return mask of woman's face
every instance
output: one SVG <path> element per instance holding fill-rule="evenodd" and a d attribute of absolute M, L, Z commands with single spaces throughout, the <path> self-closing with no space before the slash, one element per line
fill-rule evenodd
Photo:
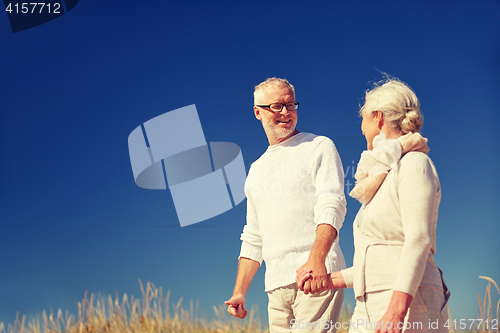
<path fill-rule="evenodd" d="M 374 137 L 380 134 L 381 130 L 380 126 L 381 122 L 382 113 L 378 111 L 372 112 L 365 103 L 364 110 L 362 116 L 362 122 L 361 127 L 362 133 L 365 137 L 367 142 L 367 149 L 372 151 L 373 147 L 373 141 Z"/>

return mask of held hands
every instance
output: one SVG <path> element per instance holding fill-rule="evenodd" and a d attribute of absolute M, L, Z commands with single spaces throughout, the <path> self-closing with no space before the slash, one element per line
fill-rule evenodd
<path fill-rule="evenodd" d="M 247 316 L 249 310 L 245 310 L 244 302 L 245 304 L 245 299 L 244 295 L 239 294 L 237 295 L 233 295 L 230 300 L 226 301 L 225 304 L 229 306 L 227 310 L 230 315 L 238 318 L 243 319 Z"/>
<path fill-rule="evenodd" d="M 346 288 L 345 280 L 341 272 L 337 271 L 338 272 L 331 273 L 327 275 L 327 285 L 325 289 L 331 289 Z M 297 272 L 296 282 L 300 290 L 307 294 L 310 292 L 314 294 L 311 290 L 307 291 L 306 286 L 307 282 L 311 279 L 311 274 L 312 270 L 308 268 L 304 268 L 301 270 L 300 268 Z"/>
<path fill-rule="evenodd" d="M 296 281 L 299 288 L 302 291 L 306 294 L 314 294 L 326 290 L 328 286 L 328 282 L 329 278 L 324 262 L 317 262 L 308 260 L 305 264 L 296 271 L 297 273 Z"/>
<path fill-rule="evenodd" d="M 302 269 L 297 270 L 296 282 L 298 286 L 301 291 L 304 291 L 304 286 L 306 281 L 312 279 L 311 274 L 312 270 L 311 270 L 306 267 L 305 267 L 301 270 Z"/>

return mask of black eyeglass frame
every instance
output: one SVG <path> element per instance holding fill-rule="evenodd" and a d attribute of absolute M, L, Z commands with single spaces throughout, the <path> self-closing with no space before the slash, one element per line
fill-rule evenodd
<path fill-rule="evenodd" d="M 296 102 L 282 103 L 272 103 L 268 105 L 255 105 L 258 107 L 265 108 L 269 110 L 271 112 L 281 112 L 284 106 L 285 106 L 287 110 L 290 111 L 297 111 L 297 110 L 299 106 L 299 102 L 295 101 Z M 281 105 L 281 107 L 279 111 L 277 109 L 276 111 L 271 109 L 270 106 L 273 105 L 277 105 L 277 104 Z M 291 110 L 287 107 L 286 106 L 288 104 L 293 104 L 294 108 Z"/>

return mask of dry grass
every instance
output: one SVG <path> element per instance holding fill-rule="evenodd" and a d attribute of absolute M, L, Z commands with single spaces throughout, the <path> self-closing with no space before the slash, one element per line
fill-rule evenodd
<path fill-rule="evenodd" d="M 0 333 L 168 333 L 264 333 L 268 331 L 255 316 L 258 311 L 255 305 L 245 320 L 240 320 L 229 316 L 224 305 L 214 306 L 215 318 L 211 320 L 197 317 L 198 304 L 194 305 L 191 300 L 188 311 L 181 306 L 182 298 L 174 305 L 170 306 L 169 300 L 170 292 L 164 296 L 161 288 L 157 288 L 149 281 L 145 288 L 139 280 L 143 299 L 135 299 L 133 295 L 129 298 L 125 293 L 121 299 L 116 295 L 114 299 L 111 295 L 99 297 L 85 294 L 84 299 L 78 303 L 78 316 L 60 310 L 55 313 L 51 310 L 49 314 L 44 311 L 41 317 L 27 318 L 23 315 L 20 319 L 18 314 L 14 323 L 6 326 L 0 321 Z M 492 283 L 500 294 L 500 289 L 495 281 L 488 277 L 479 277 L 489 281 L 483 300 L 478 294 L 480 315 L 483 323 L 487 321 L 489 325 L 483 325 L 477 328 L 477 322 L 472 329 L 460 330 L 450 326 L 450 333 L 461 331 L 476 333 L 490 333 L 499 332 L 498 328 L 493 330 L 491 323 L 496 322 L 498 326 L 500 307 L 500 299 L 495 307 L 492 303 L 491 290 Z M 349 322 L 352 312 L 349 304 L 342 309 L 339 322 Z M 339 328 L 338 333 L 347 333 L 348 329 Z"/>
<path fill-rule="evenodd" d="M 500 298 L 496 306 L 496 318 L 495 315 L 494 308 L 492 305 L 491 292 L 491 288 L 492 282 L 496 288 L 499 295 L 500 295 L 500 289 L 496 282 L 492 279 L 488 277 L 483 276 L 479 276 L 479 278 L 489 281 L 486 290 L 485 295 L 482 303 L 479 293 L 478 296 L 479 307 L 481 319 L 486 322 L 489 323 L 488 327 L 485 325 L 476 330 L 476 332 L 487 333 L 499 332 L 499 322 L 500 318 L 499 314 L 500 308 Z M 496 329 L 493 328 L 491 323 L 496 320 Z"/>
<path fill-rule="evenodd" d="M 351 308 L 351 304 L 343 305 L 340 315 L 339 319 L 339 323 L 349 323 L 352 316 L 353 311 Z M 342 326 L 340 326 L 340 328 L 335 332 L 340 333 L 345 333 L 349 332 L 349 328 L 342 328 Z M 344 324 L 344 327 L 349 327 L 349 325 Z"/>
<path fill-rule="evenodd" d="M 148 282 L 145 288 L 140 280 L 142 299 L 129 298 L 125 293 L 121 299 L 116 294 L 115 299 L 110 295 L 106 297 L 85 294 L 84 299 L 78 303 L 78 316 L 62 312 L 61 308 L 55 313 L 51 310 L 49 314 L 44 311 L 42 316 L 29 318 L 23 315 L 20 319 L 18 314 L 14 323 L 5 327 L 4 323 L 0 321 L 0 333 L 251 333 L 264 333 L 269 332 L 268 328 L 262 326 L 260 320 L 254 316 L 259 312 L 256 306 L 252 307 L 248 317 L 244 321 L 228 316 L 225 305 L 214 306 L 215 318 L 211 320 L 197 317 L 198 304 L 194 305 L 191 300 L 188 312 L 181 306 L 182 298 L 174 305 L 170 306 L 169 300 L 170 292 L 164 296 L 161 288 L 156 288 L 152 283 Z M 351 315 L 350 306 L 342 310 L 340 322 L 348 322 Z M 339 329 L 338 333 L 344 333 L 348 330 Z"/>
<path fill-rule="evenodd" d="M 489 277 L 479 276 L 479 278 L 489 281 L 483 300 L 481 300 L 480 294 L 478 294 L 479 308 L 479 316 L 474 319 L 458 319 L 450 318 L 450 327 L 449 332 L 452 333 L 460 332 L 481 333 L 496 333 L 500 332 L 500 318 L 499 314 L 500 308 L 500 299 L 496 305 L 496 313 L 493 304 L 492 306 L 491 289 L 492 283 L 496 288 L 500 297 L 500 289 L 495 281 Z"/>
<path fill-rule="evenodd" d="M 225 306 L 214 307 L 216 317 L 212 320 L 194 317 L 198 307 L 190 302 L 189 312 L 181 306 L 182 298 L 171 308 L 169 301 L 170 291 L 164 296 L 161 288 L 157 288 L 152 284 L 148 282 L 145 289 L 140 281 L 142 299 L 129 298 L 126 293 L 120 300 L 117 294 L 115 298 L 110 295 L 106 297 L 97 297 L 92 294 L 88 297 L 87 292 L 82 302 L 78 302 L 78 316 L 67 313 L 64 314 L 60 308 L 55 314 L 51 309 L 49 316 L 44 310 L 41 318 L 37 317 L 28 319 L 23 315 L 21 319 L 18 314 L 15 322 L 5 327 L 4 322 L 0 323 L 0 333 L 138 333 L 263 333 L 268 331 L 262 327 L 259 319 L 254 318 L 257 309 L 253 307 L 248 317 L 243 321 L 226 315 Z"/>

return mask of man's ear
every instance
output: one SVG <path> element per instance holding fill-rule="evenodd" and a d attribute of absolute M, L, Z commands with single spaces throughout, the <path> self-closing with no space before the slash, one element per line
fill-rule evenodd
<path fill-rule="evenodd" d="M 254 106 L 253 109 L 254 109 L 254 113 L 256 118 L 261 121 L 262 120 L 262 116 L 260 112 L 261 112 L 260 108 L 256 106 Z"/>

